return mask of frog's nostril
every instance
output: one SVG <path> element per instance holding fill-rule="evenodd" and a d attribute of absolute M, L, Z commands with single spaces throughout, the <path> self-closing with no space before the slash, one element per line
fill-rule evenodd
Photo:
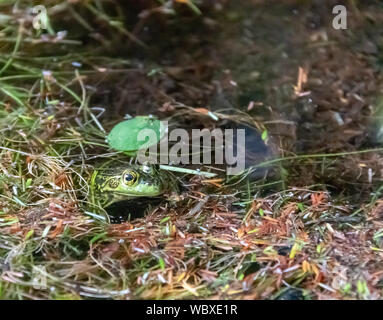
<path fill-rule="evenodd" d="M 108 182 L 109 187 L 113 188 L 114 189 L 118 187 L 119 183 L 117 179 L 112 178 L 112 180 L 111 178 Z"/>

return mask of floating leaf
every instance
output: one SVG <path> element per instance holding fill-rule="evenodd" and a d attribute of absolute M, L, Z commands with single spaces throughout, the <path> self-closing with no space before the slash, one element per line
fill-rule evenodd
<path fill-rule="evenodd" d="M 107 138 L 110 147 L 116 150 L 120 151 L 131 152 L 136 151 L 146 145 L 151 136 L 150 137 L 146 134 L 144 130 L 151 130 L 152 135 L 155 139 L 150 145 L 156 144 L 163 137 L 165 133 L 165 129 L 162 123 L 157 119 L 151 117 L 143 116 L 139 116 L 119 123 L 112 129 Z M 140 133 L 144 136 L 141 138 L 145 138 L 143 141 L 139 141 Z"/>

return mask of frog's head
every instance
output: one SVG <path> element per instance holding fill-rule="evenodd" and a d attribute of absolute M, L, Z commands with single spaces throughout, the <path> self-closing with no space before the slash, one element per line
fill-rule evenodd
<path fill-rule="evenodd" d="M 91 179 L 91 188 L 100 203 L 104 208 L 115 202 L 129 199 L 137 197 L 155 197 L 169 191 L 168 177 L 167 177 L 154 166 L 146 165 L 129 165 L 123 167 L 108 165 L 108 166 L 95 170 Z"/>

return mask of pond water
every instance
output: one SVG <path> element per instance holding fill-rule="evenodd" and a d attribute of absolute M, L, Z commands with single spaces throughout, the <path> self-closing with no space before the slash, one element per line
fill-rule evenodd
<path fill-rule="evenodd" d="M 370 197 L 370 193 L 378 188 L 381 180 L 382 163 L 379 151 L 364 151 L 382 146 L 377 137 L 382 86 L 381 75 L 381 60 L 382 32 L 379 26 L 382 21 L 381 4 L 375 1 L 365 2 L 358 7 L 347 6 L 347 30 L 338 30 L 333 27 L 335 1 L 276 1 L 269 5 L 262 1 L 237 1 L 223 4 L 203 3 L 204 16 L 186 14 L 165 20 L 155 15 L 147 20 L 136 36 L 149 45 L 149 50 L 132 44 L 113 47 L 113 54 L 125 59 L 132 56 L 132 70 L 103 83 L 104 90 L 94 95 L 94 102 L 110 106 L 104 120 L 113 125 L 125 114 L 136 115 L 154 114 L 162 118 L 170 115 L 175 127 L 191 128 L 216 127 L 246 128 L 246 168 L 256 166 L 261 162 L 299 155 L 291 161 L 276 162 L 268 173 L 271 179 L 280 181 L 277 190 L 293 186 L 321 185 L 336 194 L 350 195 L 356 203 Z M 163 104 L 170 101 L 198 108 L 206 108 L 218 114 L 224 114 L 226 118 L 217 123 L 205 118 L 169 112 Z M 265 176 L 265 170 L 257 169 L 250 179 L 256 180 Z M 266 142 L 261 139 L 261 134 L 267 132 Z"/>
<path fill-rule="evenodd" d="M 381 146 L 376 137 L 376 123 L 381 93 L 381 55 L 379 49 L 382 45 L 381 31 L 379 27 L 382 17 L 377 8 L 381 9 L 381 5 L 374 1 L 365 2 L 357 9 L 351 6 L 347 8 L 348 18 L 347 30 L 335 30 L 332 24 L 335 15 L 331 12 L 337 1 L 294 1 L 274 2 L 270 6 L 261 1 L 238 1 L 225 4 L 225 9 L 218 3 L 204 6 L 205 14 L 199 18 L 188 14 L 164 21 L 155 16 L 148 20 L 137 36 L 153 48 L 149 50 L 118 47 L 124 53 L 123 57 L 135 56 L 135 65 L 148 69 L 152 65 L 152 76 L 148 79 L 140 68 L 120 78 L 110 90 L 109 102 L 114 112 L 108 113 L 115 119 L 126 113 L 134 115 L 153 113 L 163 117 L 166 113 L 158 111 L 162 103 L 173 99 L 186 105 L 205 108 L 228 115 L 246 114 L 241 119 L 258 129 L 248 133 L 248 152 L 260 155 L 269 152 L 258 138 L 262 130 L 268 130 L 268 146 L 274 150 L 274 157 L 313 154 L 331 154 L 346 153 L 343 157 L 324 157 L 306 162 L 295 159 L 295 165 L 289 164 L 289 183 L 296 185 L 307 185 L 319 183 L 328 183 L 340 192 L 347 191 L 373 190 L 373 183 L 381 179 L 379 153 L 356 153 L 360 151 Z M 186 122 L 178 121 L 179 125 L 187 126 Z M 260 162 L 256 156 L 253 165 Z M 362 19 L 360 9 L 367 18 Z M 199 125 L 196 119 L 193 125 Z"/>

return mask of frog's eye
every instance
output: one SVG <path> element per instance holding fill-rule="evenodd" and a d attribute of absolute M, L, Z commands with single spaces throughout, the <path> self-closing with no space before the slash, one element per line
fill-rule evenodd
<path fill-rule="evenodd" d="M 136 172 L 132 171 L 128 171 L 124 173 L 123 180 L 125 184 L 130 186 L 132 185 L 136 182 L 138 177 Z"/>

